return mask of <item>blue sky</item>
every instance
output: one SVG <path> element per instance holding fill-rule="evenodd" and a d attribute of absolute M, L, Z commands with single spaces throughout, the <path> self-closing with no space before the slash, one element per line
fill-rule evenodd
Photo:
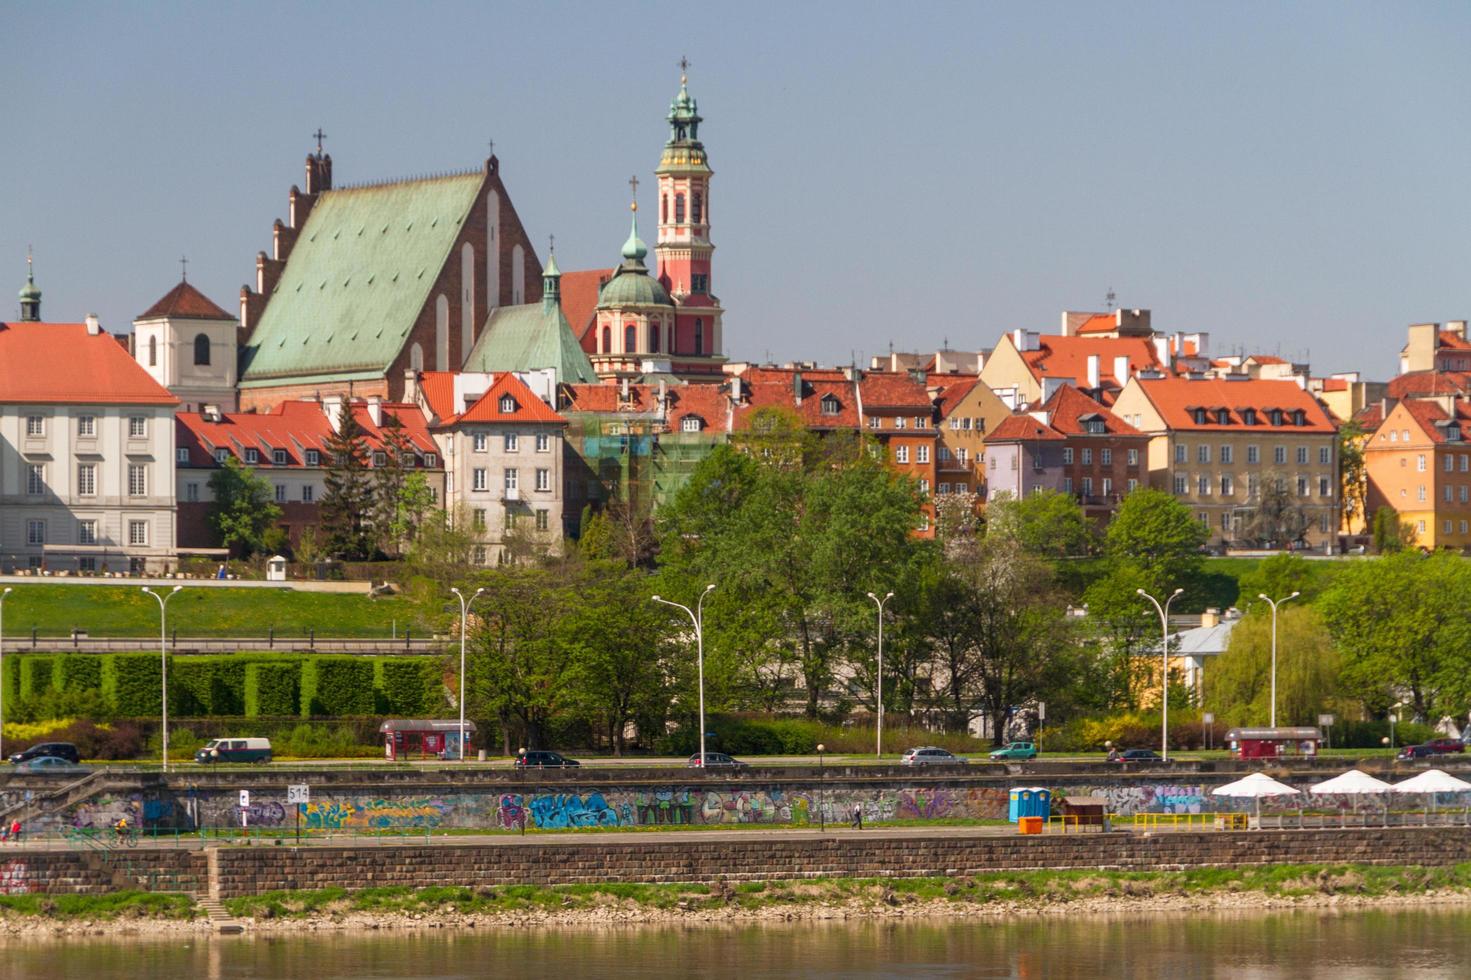
<path fill-rule="evenodd" d="M 7 4 L 6 54 L 0 65 L 9 131 L 0 161 L 0 284 L 22 285 L 26 245 L 34 244 L 46 319 L 73 320 L 95 311 L 116 331 L 177 282 L 179 255 L 190 256 L 190 280 L 231 311 L 253 270 L 319 124 L 326 130 L 339 184 L 479 166 L 493 138 L 506 184 L 535 242 L 555 232 L 563 270 L 613 264 L 626 232 L 627 177 L 637 172 L 647 207 L 681 55 L 688 55 L 711 161 L 715 288 L 728 310 L 724 337 L 731 357 L 834 361 L 900 348 L 988 347 L 1012 327 L 1055 331 L 1061 309 L 1099 309 L 1110 286 L 1122 305 L 1152 308 L 1159 328 L 1210 331 L 1214 346 L 1311 356 L 1315 369 L 1390 374 L 1408 322 L 1471 317 L 1466 59 L 1471 4 L 1108 3 L 359 4 Z M 12 291 L 0 315 L 16 315 Z"/>

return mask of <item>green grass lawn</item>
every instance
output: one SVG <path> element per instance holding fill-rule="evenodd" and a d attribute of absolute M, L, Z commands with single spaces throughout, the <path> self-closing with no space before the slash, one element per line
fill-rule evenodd
<path fill-rule="evenodd" d="M 182 637 L 238 636 L 264 637 L 272 627 L 279 637 L 303 636 L 312 628 L 322 637 L 389 637 L 395 628 L 400 638 L 409 626 L 419 633 L 418 610 L 403 597 L 374 597 L 358 594 L 304 592 L 282 589 L 186 588 L 168 602 L 168 628 Z M 160 624 L 158 602 L 135 585 L 86 585 L 24 584 L 16 586 L 4 603 L 5 631 L 12 642 L 34 629 L 42 636 L 65 636 L 75 628 L 99 637 L 157 636 Z"/>

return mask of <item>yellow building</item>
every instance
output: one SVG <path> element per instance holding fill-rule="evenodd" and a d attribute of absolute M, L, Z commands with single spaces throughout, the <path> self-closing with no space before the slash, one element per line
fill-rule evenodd
<path fill-rule="evenodd" d="M 1372 515 L 1379 507 L 1390 506 L 1414 531 L 1416 545 L 1428 548 L 1471 548 L 1471 413 L 1464 402 L 1450 395 L 1404 401 L 1395 406 L 1371 436 L 1364 451 L 1368 485 L 1368 512 Z"/>

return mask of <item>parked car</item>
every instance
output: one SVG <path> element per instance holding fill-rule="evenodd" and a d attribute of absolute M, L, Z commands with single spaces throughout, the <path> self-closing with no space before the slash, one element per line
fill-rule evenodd
<path fill-rule="evenodd" d="M 1435 752 L 1441 754 L 1462 753 L 1466 751 L 1465 742 L 1458 738 L 1442 737 L 1428 741 L 1425 745 L 1429 747 Z"/>
<path fill-rule="evenodd" d="M 240 738 L 238 739 L 215 739 L 210 741 L 195 753 L 195 761 L 203 764 L 216 763 L 249 763 L 258 762 L 269 763 L 272 758 L 272 748 L 269 738 Z"/>
<path fill-rule="evenodd" d="M 900 764 L 907 766 L 944 765 L 962 765 L 966 763 L 966 759 L 955 755 L 946 750 L 936 747 L 916 747 L 908 750 L 901 757 Z"/>
<path fill-rule="evenodd" d="M 714 752 L 706 752 L 703 765 L 700 758 L 698 751 L 687 759 L 687 766 L 693 768 L 701 767 L 706 768 L 722 767 L 727 768 L 737 768 L 746 767 L 747 763 L 736 759 L 726 753 Z"/>
<path fill-rule="evenodd" d="M 17 765 L 36 759 L 51 757 L 64 759 L 76 764 L 80 762 L 80 757 L 77 749 L 72 743 L 58 742 L 50 742 L 37 744 L 23 751 L 10 756 L 9 761 Z"/>
<path fill-rule="evenodd" d="M 70 760 L 56 756 L 41 756 L 18 764 L 14 772 L 36 775 L 58 775 L 81 774 L 91 771 L 89 768 L 81 766 Z"/>
<path fill-rule="evenodd" d="M 1010 759 L 1023 760 L 1029 760 L 1035 758 L 1038 754 L 1035 744 L 1029 741 L 1017 741 L 989 753 L 989 758 L 993 760 L 1006 760 Z"/>
<path fill-rule="evenodd" d="M 515 763 L 516 767 L 531 768 L 551 768 L 580 766 L 580 761 L 568 758 L 556 752 L 547 750 L 529 750 L 518 756 Z"/>
<path fill-rule="evenodd" d="M 1403 747 L 1395 758 L 1400 761 L 1429 758 L 1442 753 L 1433 748 L 1431 742 Z"/>
<path fill-rule="evenodd" d="M 1160 755 L 1151 749 L 1130 749 L 1124 751 L 1111 761 L 1122 762 L 1160 762 L 1164 761 Z"/>

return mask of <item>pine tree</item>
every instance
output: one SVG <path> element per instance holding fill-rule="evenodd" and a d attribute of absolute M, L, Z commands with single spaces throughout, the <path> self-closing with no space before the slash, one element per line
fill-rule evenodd
<path fill-rule="evenodd" d="M 372 511 L 373 535 L 377 549 L 385 555 L 398 556 L 410 527 L 404 511 L 404 491 L 407 479 L 412 472 L 414 447 L 404 427 L 398 418 L 385 411 L 382 423 L 382 450 L 385 455 L 384 466 L 374 468 L 372 476 Z"/>
<path fill-rule="evenodd" d="M 328 553 L 341 560 L 361 560 L 369 557 L 371 551 L 370 528 L 371 480 L 368 470 L 368 453 L 366 435 L 354 416 L 349 403 L 344 400 L 335 430 L 324 444 L 330 462 L 325 477 L 325 490 L 319 507 L 320 521 Z"/>

